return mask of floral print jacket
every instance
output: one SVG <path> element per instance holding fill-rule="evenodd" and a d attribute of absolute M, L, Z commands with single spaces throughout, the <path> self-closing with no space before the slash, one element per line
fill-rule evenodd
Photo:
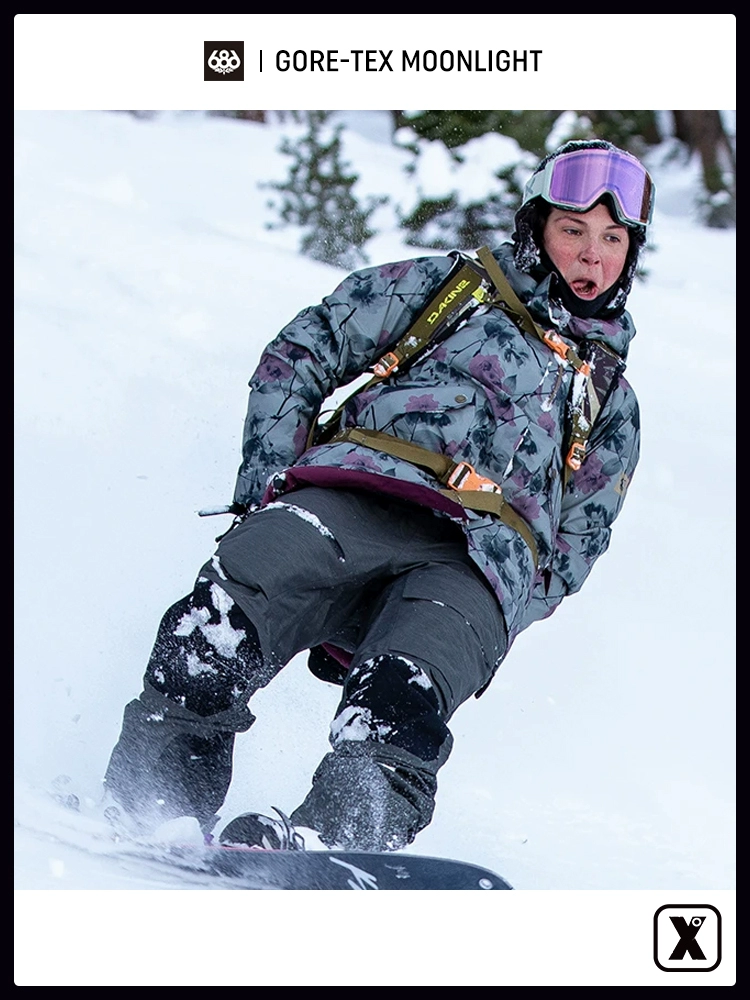
<path fill-rule="evenodd" d="M 583 464 L 562 489 L 567 404 L 574 370 L 540 341 L 527 336 L 499 309 L 478 309 L 457 330 L 400 372 L 348 401 L 342 420 L 345 425 L 377 429 L 472 464 L 479 473 L 501 484 L 505 498 L 532 528 L 539 553 L 536 570 L 530 550 L 520 535 L 496 517 L 468 511 L 444 497 L 431 474 L 395 457 L 344 441 L 306 448 L 310 426 L 329 394 L 367 371 L 399 339 L 440 285 L 454 262 L 451 257 L 435 256 L 370 268 L 350 274 L 321 304 L 302 310 L 265 350 L 250 383 L 251 389 L 235 501 L 253 506 L 306 484 L 373 489 L 423 504 L 458 520 L 464 527 L 470 554 L 493 588 L 504 614 L 510 640 L 534 620 L 550 615 L 565 596 L 579 590 L 597 558 L 608 548 L 612 524 L 621 508 L 639 453 L 639 413 L 635 393 L 620 375 L 596 422 Z M 539 325 L 558 332 L 573 347 L 586 338 L 600 340 L 624 357 L 635 330 L 628 312 L 607 320 L 572 318 L 554 298 L 554 274 L 537 281 L 514 267 L 511 243 L 492 251 L 513 287 Z"/>

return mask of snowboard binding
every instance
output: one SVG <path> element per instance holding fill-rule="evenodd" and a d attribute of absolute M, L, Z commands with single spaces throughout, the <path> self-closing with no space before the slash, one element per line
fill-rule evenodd
<path fill-rule="evenodd" d="M 224 847 L 263 850 L 288 851 L 305 851 L 305 840 L 294 828 L 289 818 L 277 808 L 273 807 L 279 819 L 252 812 L 242 814 L 230 822 L 219 835 L 219 844 Z"/>

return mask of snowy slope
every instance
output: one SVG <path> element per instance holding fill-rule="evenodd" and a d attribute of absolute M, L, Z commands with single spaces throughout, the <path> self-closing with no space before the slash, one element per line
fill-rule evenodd
<path fill-rule="evenodd" d="M 55 775 L 68 772 L 93 808 L 125 703 L 136 695 L 161 612 L 188 590 L 226 520 L 197 518 L 198 508 L 229 501 L 237 468 L 247 380 L 264 345 L 295 312 L 333 289 L 343 273 L 297 256 L 294 231 L 267 231 L 269 193 L 257 184 L 284 176 L 285 161 L 276 153 L 282 129 L 186 114 L 145 121 L 99 112 L 33 112 L 16 114 L 16 448 L 15 682 L 16 886 L 21 889 L 171 888 L 74 846 L 85 833 L 83 819 L 65 834 L 43 791 Z M 643 457 L 611 544 L 583 592 L 519 638 L 489 692 L 461 708 L 453 721 L 456 749 L 441 775 L 436 819 L 413 845 L 419 852 L 461 857 L 495 869 L 520 889 L 722 889 L 734 886 L 733 798 L 734 356 L 735 233 L 700 229 L 692 219 L 693 168 L 654 164 L 659 195 L 648 281 L 634 289 L 630 304 L 639 332 L 631 352 L 629 375 L 642 403 Z M 326 746 L 338 689 L 313 680 L 300 656 L 252 704 L 259 723 L 238 740 L 235 776 L 223 814 L 297 805 Z M 348 139 L 347 154 L 362 174 L 362 191 L 410 198 L 402 152 L 368 133 L 366 116 Z M 391 208 L 374 220 L 385 229 L 368 247 L 372 262 L 411 256 L 395 229 Z M 474 148 L 474 178 L 489 171 L 499 146 L 482 142 Z"/>

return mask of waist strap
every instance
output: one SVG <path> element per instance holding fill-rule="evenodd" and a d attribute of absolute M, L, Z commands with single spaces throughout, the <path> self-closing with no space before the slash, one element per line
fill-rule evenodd
<path fill-rule="evenodd" d="M 383 432 L 360 428 L 346 428 L 335 435 L 330 442 L 346 441 L 380 451 L 403 460 L 431 472 L 445 488 L 439 491 L 468 509 L 478 512 L 493 514 L 520 534 L 530 549 L 535 567 L 538 565 L 538 553 L 535 541 L 529 525 L 508 503 L 503 496 L 501 487 L 488 478 L 481 476 L 468 462 L 455 462 L 449 456 L 431 451 Z"/>

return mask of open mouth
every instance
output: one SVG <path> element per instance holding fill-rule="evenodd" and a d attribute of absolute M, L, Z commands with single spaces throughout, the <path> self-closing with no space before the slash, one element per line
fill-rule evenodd
<path fill-rule="evenodd" d="M 571 281 L 571 287 L 575 294 L 580 297 L 586 299 L 591 299 L 595 298 L 598 292 L 598 285 L 593 281 L 585 279 Z"/>

